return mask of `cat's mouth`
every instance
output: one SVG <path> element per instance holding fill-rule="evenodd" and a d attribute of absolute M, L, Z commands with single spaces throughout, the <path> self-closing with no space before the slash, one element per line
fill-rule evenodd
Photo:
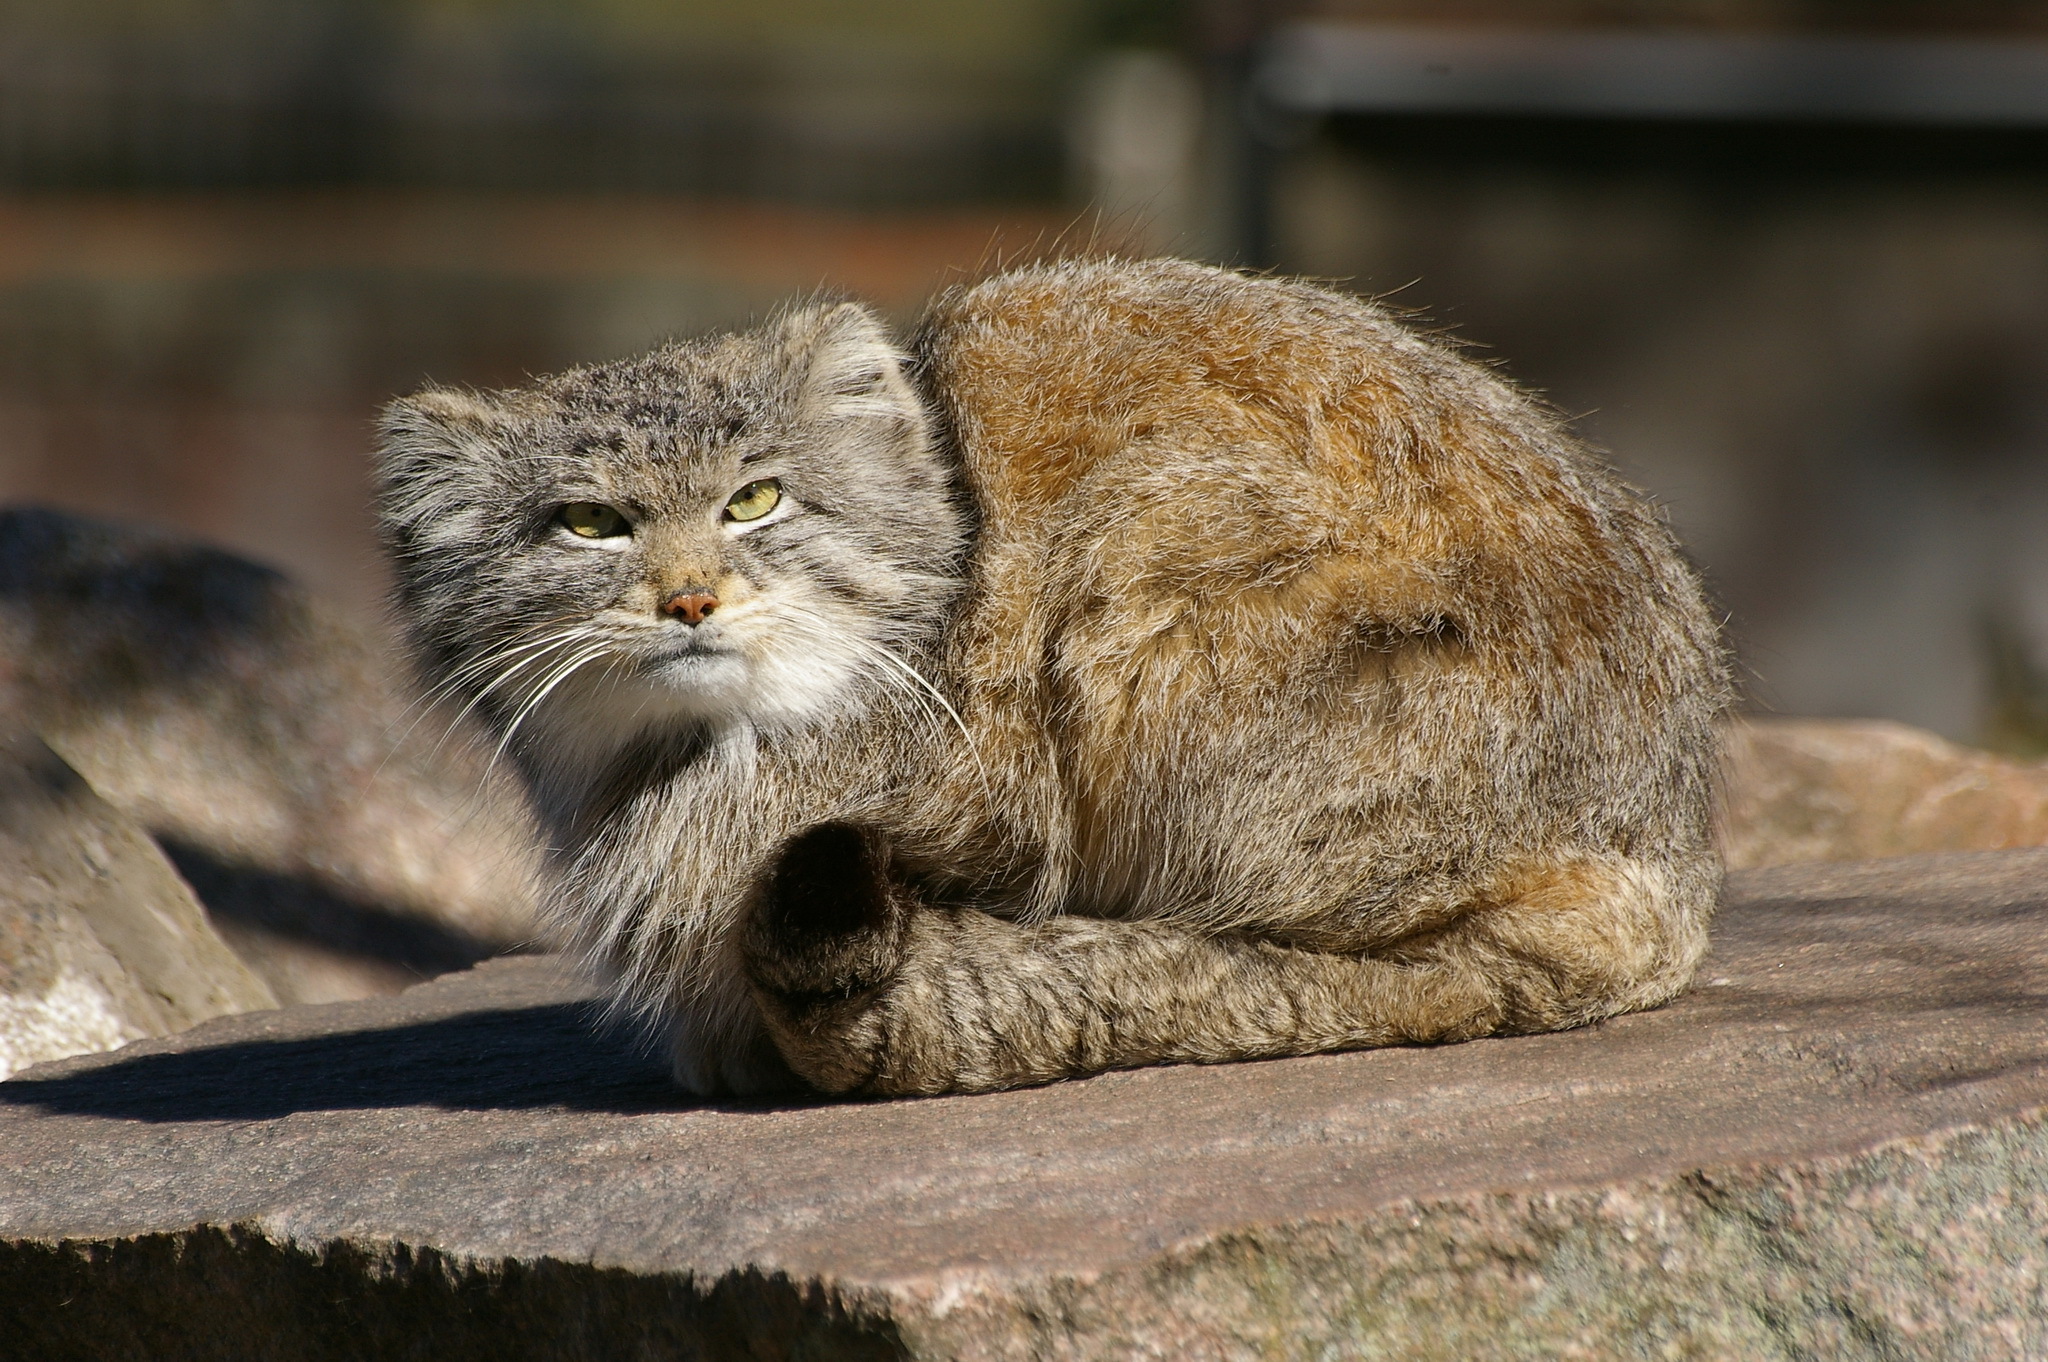
<path fill-rule="evenodd" d="M 729 695 L 746 686 L 750 669 L 746 657 L 729 642 L 693 632 L 693 636 L 667 644 L 642 664 L 643 675 L 673 689 L 700 695 Z"/>
<path fill-rule="evenodd" d="M 850 629 L 803 631 L 765 629 L 758 618 L 707 620 L 686 630 L 670 627 L 635 637 L 629 667 L 635 683 L 619 689 L 616 703 L 629 709 L 633 724 L 738 719 L 773 729 L 809 723 L 829 713 L 860 677 L 861 645 Z"/>
<path fill-rule="evenodd" d="M 693 630 L 689 636 L 665 644 L 655 651 L 655 661 L 662 662 L 678 658 L 719 656 L 730 655 L 735 651 L 729 642 L 701 631 Z"/>

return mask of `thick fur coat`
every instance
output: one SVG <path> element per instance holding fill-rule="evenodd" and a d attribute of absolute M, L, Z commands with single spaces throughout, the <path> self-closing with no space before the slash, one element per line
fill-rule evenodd
<path fill-rule="evenodd" d="M 902 353 L 858 305 L 798 307 L 756 333 L 692 342 L 503 393 L 425 392 L 387 412 L 381 465 L 384 530 L 401 579 L 400 609 L 429 676 L 487 717 L 526 778 L 547 831 L 553 919 L 669 1042 L 679 1082 L 699 1092 L 929 1093 L 1004 1087 L 1136 1064 L 1220 1060 L 1567 1027 L 1664 1001 L 1684 987 L 1701 953 L 1721 874 L 1711 829 L 1716 724 L 1729 696 L 1722 645 L 1697 583 L 1657 513 L 1525 395 L 1369 304 L 1309 286 L 1170 261 L 1084 261 L 1028 268 L 944 295 Z"/>

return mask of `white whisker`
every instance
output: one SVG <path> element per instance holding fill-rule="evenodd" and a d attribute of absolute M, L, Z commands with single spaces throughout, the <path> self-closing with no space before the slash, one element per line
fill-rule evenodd
<path fill-rule="evenodd" d="M 558 651 L 589 639 L 592 632 L 579 629 L 565 632 L 546 641 L 544 645 L 528 651 L 527 655 L 506 668 L 486 685 L 478 689 L 453 717 L 435 746 L 436 752 L 452 736 L 456 729 L 492 693 L 511 682 L 530 667 L 549 665 Z"/>
<path fill-rule="evenodd" d="M 588 645 L 560 667 L 527 698 L 504 732 L 486 768 L 487 773 L 505 753 L 521 725 L 533 714 L 552 691 L 587 664 L 611 653 L 614 649 L 608 640 Z"/>
<path fill-rule="evenodd" d="M 502 660 L 533 648 L 545 646 L 561 635 L 554 627 L 577 617 L 563 616 L 541 622 L 531 627 L 509 643 L 499 647 L 488 649 L 458 666 L 422 693 L 401 712 L 401 719 L 417 710 L 425 710 Z M 423 718 L 423 714 L 410 723 L 396 741 L 402 741 Z M 536 638 L 525 636 L 541 629 L 553 631 Z"/>
<path fill-rule="evenodd" d="M 533 640 L 527 640 L 486 652 L 462 665 L 407 706 L 400 717 L 418 711 L 397 737 L 391 739 L 385 755 L 372 775 L 374 782 L 405 742 L 445 698 L 451 698 L 458 689 L 501 662 L 524 653 L 532 654 L 511 667 L 471 697 L 451 719 L 430 751 L 437 755 L 455 731 L 488 693 L 552 649 L 583 635 L 583 630 L 575 629 Z"/>

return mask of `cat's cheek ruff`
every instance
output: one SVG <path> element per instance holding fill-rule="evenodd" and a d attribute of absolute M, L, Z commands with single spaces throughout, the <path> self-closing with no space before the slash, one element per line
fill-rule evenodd
<path fill-rule="evenodd" d="M 432 497 L 420 494 L 409 508 L 413 514 L 398 525 L 405 533 L 407 545 L 414 557 L 421 559 L 456 553 L 467 555 L 477 544 L 491 541 L 497 526 L 479 507 L 465 506 L 443 512 Z"/>
<path fill-rule="evenodd" d="M 857 648 L 836 635 L 824 638 L 806 637 L 800 645 L 772 646 L 762 650 L 753 665 L 752 691 L 746 704 L 746 716 L 756 727 L 769 731 L 808 727 L 857 710 L 860 681 L 871 669 Z"/>

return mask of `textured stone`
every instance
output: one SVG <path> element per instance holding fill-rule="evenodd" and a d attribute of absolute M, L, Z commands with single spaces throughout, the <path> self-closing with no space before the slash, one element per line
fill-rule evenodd
<path fill-rule="evenodd" d="M 1104 1358 L 2005 1358 L 2048 1352 L 2048 851 L 1779 868 L 1736 875 L 1700 987 L 1668 1008 L 1572 1033 L 1229 1066 L 1133 1071 L 1018 1093 L 864 1104 L 716 1105 L 682 1098 L 623 1036 L 594 1029 L 584 990 L 548 959 L 502 960 L 391 999 L 243 1015 L 119 1052 L 47 1065 L 0 1087 L 0 1333 L 33 1357 Z"/>
<path fill-rule="evenodd" d="M 96 795 L 79 775 L 34 737 L 17 728 L 0 731 L 0 1077 L 45 1060 L 110 1049 L 140 1038 L 172 1034 L 210 1017 L 277 1005 L 273 994 L 215 934 L 199 904 L 148 836 Z"/>
<path fill-rule="evenodd" d="M 1813 861 L 1855 860 L 1935 852 L 2048 846 L 2048 764 L 2023 762 L 1955 744 L 1922 730 L 1880 720 L 1754 719 L 1732 726 L 1729 742 L 1725 845 L 1731 867 L 1745 868 Z"/>
<path fill-rule="evenodd" d="M 150 830 L 193 886 L 225 938 L 289 1001 L 320 1001 L 389 993 L 521 943 L 531 932 L 531 840 L 522 807 L 454 716 L 420 708 L 375 641 L 273 571 L 213 549 L 133 527 L 108 526 L 42 510 L 0 510 L 0 664 L 26 720 L 109 800 Z"/>

